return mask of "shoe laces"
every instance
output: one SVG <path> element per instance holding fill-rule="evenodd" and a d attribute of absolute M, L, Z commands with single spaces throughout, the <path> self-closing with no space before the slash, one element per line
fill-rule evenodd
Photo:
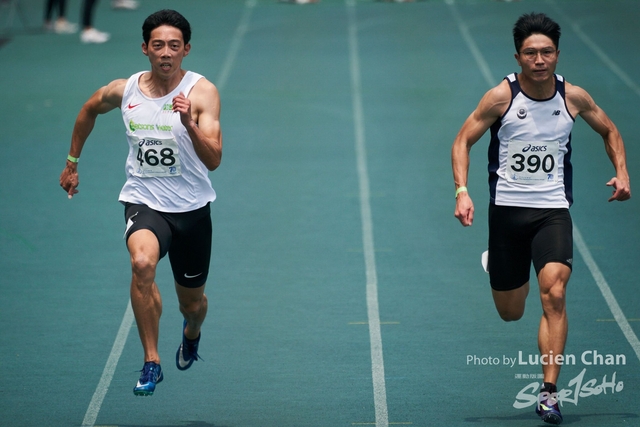
<path fill-rule="evenodd" d="M 200 336 L 197 340 L 189 340 L 185 337 L 183 340 L 182 351 L 183 355 L 183 359 L 186 361 L 194 359 L 194 361 L 203 360 L 198 354 L 198 348 Z"/>
<path fill-rule="evenodd" d="M 559 400 L 557 392 L 549 393 L 551 392 L 541 392 L 538 397 L 537 407 L 537 411 L 542 412 L 559 412 Z"/>
<path fill-rule="evenodd" d="M 141 383 L 156 382 L 160 374 L 160 365 L 153 362 L 145 362 L 143 369 L 138 372 L 142 373 L 140 380 Z"/>

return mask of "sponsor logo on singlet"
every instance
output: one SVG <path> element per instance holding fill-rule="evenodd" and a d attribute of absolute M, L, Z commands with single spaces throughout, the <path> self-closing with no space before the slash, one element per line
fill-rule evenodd
<path fill-rule="evenodd" d="M 168 125 L 150 124 L 146 124 L 136 123 L 132 120 L 129 120 L 129 129 L 133 132 L 140 130 L 152 131 L 154 130 L 170 132 L 172 131 L 172 126 Z"/>
<path fill-rule="evenodd" d="M 524 108 L 519 108 L 517 112 L 517 116 L 519 119 L 523 119 L 526 118 L 527 114 L 527 110 Z"/>

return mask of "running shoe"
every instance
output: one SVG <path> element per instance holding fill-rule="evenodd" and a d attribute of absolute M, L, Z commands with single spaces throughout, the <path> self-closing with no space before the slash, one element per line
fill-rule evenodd
<path fill-rule="evenodd" d="M 112 8 L 115 9 L 133 10 L 137 9 L 139 5 L 137 0 L 112 0 Z"/>
<path fill-rule="evenodd" d="M 194 361 L 202 360 L 197 353 L 200 338 L 200 334 L 196 340 L 188 340 L 184 334 L 184 330 L 187 324 L 186 319 L 183 323 L 183 329 L 182 342 L 177 351 L 176 356 L 176 365 L 179 370 L 186 370 L 190 368 Z"/>
<path fill-rule="evenodd" d="M 481 256 L 481 264 L 483 268 L 486 273 L 489 273 L 489 264 L 488 266 L 489 258 L 489 251 L 487 250 L 483 252 Z"/>
<path fill-rule="evenodd" d="M 87 44 L 98 44 L 107 42 L 110 38 L 110 34 L 105 32 L 100 31 L 94 28 L 89 28 L 91 29 L 86 29 L 81 32 L 80 37 L 81 42 Z"/>
<path fill-rule="evenodd" d="M 157 384 L 163 380 L 163 373 L 160 365 L 153 362 L 145 362 L 143 369 L 139 372 L 142 372 L 141 376 L 133 390 L 134 394 L 137 396 L 151 396 L 154 392 Z"/>
<path fill-rule="evenodd" d="M 317 3 L 321 0 L 280 0 L 281 3 L 303 4 Z"/>
<path fill-rule="evenodd" d="M 560 412 L 558 404 L 557 393 L 541 392 L 538 397 L 538 402 L 536 406 L 536 412 L 541 418 L 545 422 L 549 424 L 559 425 L 564 420 Z"/>
<path fill-rule="evenodd" d="M 57 20 L 53 25 L 53 31 L 58 34 L 72 34 L 78 32 L 78 24 L 72 23 L 65 20 Z"/>

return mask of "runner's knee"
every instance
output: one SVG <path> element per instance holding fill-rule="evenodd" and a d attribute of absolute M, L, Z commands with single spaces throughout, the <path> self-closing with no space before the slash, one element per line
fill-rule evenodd
<path fill-rule="evenodd" d="M 564 311 L 565 307 L 566 296 L 565 287 L 563 283 L 559 283 L 555 285 L 543 290 L 541 288 L 541 300 L 544 313 L 557 312 Z"/>
<path fill-rule="evenodd" d="M 517 321 L 521 319 L 524 313 L 524 309 L 519 310 L 515 310 L 512 308 L 500 309 L 502 308 L 497 308 L 499 314 L 502 320 L 506 322 Z"/>
<path fill-rule="evenodd" d="M 155 273 L 157 262 L 156 257 L 151 257 L 143 252 L 139 252 L 131 255 L 131 263 L 133 276 L 144 282 L 147 279 L 155 277 Z"/>
<path fill-rule="evenodd" d="M 206 295 L 202 294 L 199 296 L 191 296 L 187 298 L 179 297 L 179 301 L 180 311 L 185 314 L 190 315 L 188 314 L 194 315 L 200 313 L 207 303 Z"/>
<path fill-rule="evenodd" d="M 492 294 L 495 306 L 502 320 L 507 322 L 520 320 L 524 314 L 525 308 L 526 298 L 528 294 L 529 284 L 527 281 L 525 284 L 515 289 L 507 291 L 501 291 L 492 289 Z"/>

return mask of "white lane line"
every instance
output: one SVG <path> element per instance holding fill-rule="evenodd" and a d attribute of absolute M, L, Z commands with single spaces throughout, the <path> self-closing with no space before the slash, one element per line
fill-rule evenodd
<path fill-rule="evenodd" d="M 118 332 L 103 372 L 84 417 L 82 427 L 88 426 L 93 427 L 95 423 L 103 401 L 106 395 L 125 344 L 134 319 L 133 312 L 129 301 Z"/>
<path fill-rule="evenodd" d="M 236 56 L 239 51 L 245 35 L 249 28 L 249 24 L 252 12 L 257 3 L 257 0 L 246 0 L 245 7 L 240 22 L 236 30 L 222 68 L 215 82 L 220 92 L 225 87 L 232 68 L 235 62 Z"/>
<path fill-rule="evenodd" d="M 370 190 L 366 156 L 365 131 L 362 101 L 356 17 L 354 0 L 346 0 L 348 19 L 349 52 L 355 139 L 355 148 L 356 152 L 363 240 L 363 245 L 366 276 L 366 296 L 369 327 L 372 374 L 376 427 L 389 427 L 386 393 L 382 341 L 381 337 L 375 256 L 373 234 L 373 225 L 370 202 Z"/>
<path fill-rule="evenodd" d="M 490 87 L 496 86 L 497 84 L 492 75 L 488 64 L 482 54 L 470 32 L 468 27 L 457 11 L 454 0 L 445 0 L 445 3 L 448 5 L 451 12 L 462 36 L 477 63 L 478 66 L 485 80 Z"/>
<path fill-rule="evenodd" d="M 640 359 L 640 342 L 621 309 L 606 280 L 600 271 L 591 254 L 578 229 L 574 223 L 574 240 L 579 251 L 595 280 L 617 323 L 639 359 Z M 633 81 L 587 34 L 583 32 L 579 25 L 569 18 L 554 1 L 548 1 L 562 18 L 564 20 L 568 22 L 571 28 L 591 51 L 595 53 L 598 58 L 633 91 L 640 96 L 640 86 Z"/>
<path fill-rule="evenodd" d="M 554 1 L 546 1 L 551 4 L 559 15 L 567 22 L 571 28 L 588 48 L 617 76 L 633 91 L 640 96 L 640 86 L 611 59 L 587 34 L 583 32 L 579 25 L 569 18 L 559 7 Z"/>
<path fill-rule="evenodd" d="M 631 327 L 605 279 L 598 267 L 574 222 L 574 241 L 582 257 L 589 269 L 623 334 L 640 360 L 640 342 Z M 448 5 L 469 48 L 472 52 L 486 80 L 490 87 L 496 86 L 491 74 L 486 74 L 487 68 L 486 63 L 474 40 L 456 9 L 453 0 L 444 0 Z M 633 90 L 640 95 L 637 85 L 594 43 L 579 28 L 576 24 L 570 24 L 572 28 L 589 48 L 599 56 L 601 60 Z M 556 5 L 556 9 L 569 23 L 571 21 Z M 548 2 L 555 6 L 553 0 Z"/>
<path fill-rule="evenodd" d="M 640 359 L 640 342 L 638 338 L 635 334 L 619 305 L 608 284 L 592 256 L 578 229 L 574 224 L 573 230 L 574 232 L 574 240 L 577 248 L 595 280 L 614 318 L 617 323 L 639 359 Z"/>
<path fill-rule="evenodd" d="M 96 420 L 109 387 L 122 352 L 134 319 L 130 301 L 129 300 L 121 325 L 99 382 L 87 409 L 82 425 L 82 427 L 94 427 Z M 228 52 L 220 72 L 216 81 L 216 85 L 219 91 L 222 91 L 226 84 L 244 36 L 248 30 L 251 13 L 257 3 L 257 0 L 247 0 L 243 12 L 242 16 L 233 38 Z"/>

